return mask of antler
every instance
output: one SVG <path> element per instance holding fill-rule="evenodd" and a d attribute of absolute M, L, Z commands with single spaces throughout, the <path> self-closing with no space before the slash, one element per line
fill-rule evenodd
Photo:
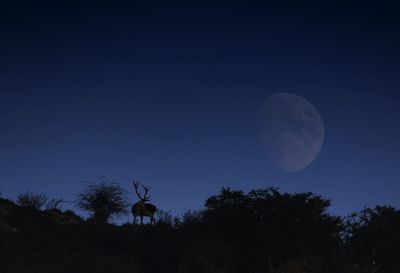
<path fill-rule="evenodd" d="M 142 197 L 140 194 L 139 189 L 140 183 L 136 181 L 133 181 L 133 184 L 136 195 L 138 196 L 140 200 L 144 202 L 149 201 L 150 201 L 150 196 L 151 198 L 150 194 L 148 197 L 148 194 L 149 188 L 143 185 L 142 186 L 145 192 L 144 196 Z"/>
<path fill-rule="evenodd" d="M 150 201 L 151 195 L 147 195 L 149 190 L 149 188 L 143 185 L 142 186 L 145 192 L 143 199 L 143 200 L 148 201 Z"/>
<path fill-rule="evenodd" d="M 140 198 L 138 199 L 142 199 L 142 198 L 138 189 L 138 188 L 140 184 L 139 182 L 135 181 L 133 181 L 133 184 L 136 195 Z"/>

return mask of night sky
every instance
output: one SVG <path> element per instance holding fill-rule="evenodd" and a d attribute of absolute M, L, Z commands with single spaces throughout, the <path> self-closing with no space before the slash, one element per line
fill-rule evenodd
<path fill-rule="evenodd" d="M 131 202 L 136 201 L 131 185 L 132 180 L 138 180 L 151 187 L 153 204 L 175 214 L 202 207 L 206 198 L 215 193 L 223 186 L 244 190 L 274 186 L 289 192 L 312 191 L 332 199 L 331 213 L 343 215 L 367 206 L 382 204 L 400 207 L 399 155 L 400 151 L 400 7 L 378 1 L 334 1 L 329 5 L 303 4 L 253 4 L 249 2 L 222 4 L 201 3 L 159 4 L 149 1 L 132 1 L 128 4 L 87 4 L 71 1 L 52 3 L 31 0 L 31 4 L 2 5 L 0 11 L 0 189 L 3 197 L 15 199 L 16 195 L 29 190 L 72 201 L 82 188 L 84 182 L 98 175 L 120 183 L 131 193 Z M 300 95 L 310 101 L 318 110 L 324 123 L 325 137 L 321 152 L 312 164 L 299 172 L 286 172 L 271 165 L 262 146 L 262 104 L 268 96 L 278 92 L 287 92 Z"/>

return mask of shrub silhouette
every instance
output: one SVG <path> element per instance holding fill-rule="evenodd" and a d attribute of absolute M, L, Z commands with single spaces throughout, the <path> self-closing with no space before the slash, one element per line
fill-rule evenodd
<path fill-rule="evenodd" d="M 124 192 L 119 185 L 100 181 L 86 186 L 81 196 L 97 206 L 88 206 L 88 210 L 99 225 L 93 225 L 88 221 L 78 220 L 73 212 L 69 218 L 66 212 L 33 210 L 20 207 L 7 200 L 0 199 L 0 272 L 85 272 L 186 273 L 262 273 L 335 273 L 339 272 L 356 273 L 389 273 L 400 272 L 400 211 L 394 208 L 383 206 L 365 209 L 355 214 L 345 223 L 342 218 L 328 214 L 329 200 L 313 193 L 284 193 L 275 188 L 254 190 L 247 193 L 226 188 L 207 199 L 203 210 L 187 212 L 178 220 L 168 213 L 160 211 L 157 225 L 103 225 L 112 216 L 118 215 L 124 206 Z M 115 201 L 120 205 L 118 210 L 104 205 Z M 76 224 L 64 224 L 70 220 Z M 118 198 L 109 198 L 116 193 Z M 19 231 L 8 228 L 17 227 Z"/>
<path fill-rule="evenodd" d="M 115 183 L 110 183 L 106 182 L 103 178 L 98 178 L 98 182 L 92 182 L 88 183 L 82 192 L 78 194 L 76 203 L 78 207 L 90 213 L 92 218 L 96 224 L 106 224 L 112 216 L 117 216 L 126 212 L 128 204 L 126 200 L 126 195 L 125 191 L 119 184 Z"/>
<path fill-rule="evenodd" d="M 59 210 L 61 206 L 61 204 L 65 202 L 63 199 L 59 199 L 53 198 L 49 200 L 46 203 L 46 210 L 53 210 L 55 209 Z"/>
<path fill-rule="evenodd" d="M 364 270 L 370 270 L 370 272 L 388 273 L 395 272 L 392 268 L 400 269 L 400 210 L 387 206 L 377 206 L 374 208 L 365 208 L 360 212 L 352 215 L 347 223 L 348 233 L 347 244 L 348 256 L 351 260 L 351 263 Z"/>
<path fill-rule="evenodd" d="M 47 195 L 43 193 L 33 193 L 29 191 L 28 192 L 20 194 L 17 197 L 17 204 L 22 207 L 30 208 L 40 210 L 47 203 L 48 199 Z"/>
<path fill-rule="evenodd" d="M 206 201 L 205 222 L 235 245 L 235 255 L 236 267 L 242 272 L 247 270 L 254 271 L 269 272 L 278 267 L 284 262 L 301 258 L 307 262 L 307 258 L 315 260 L 315 257 L 323 257 L 327 267 L 330 259 L 340 248 L 341 239 L 340 235 L 343 228 L 340 217 L 330 216 L 326 211 L 330 205 L 330 201 L 312 193 L 299 193 L 293 194 L 281 193 L 275 188 L 270 188 L 263 190 L 254 190 L 247 194 L 227 188 L 223 188 L 219 195 L 213 196 Z"/>

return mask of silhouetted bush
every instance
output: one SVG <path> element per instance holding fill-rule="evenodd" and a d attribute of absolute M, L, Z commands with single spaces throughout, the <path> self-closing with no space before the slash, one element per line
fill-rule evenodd
<path fill-rule="evenodd" d="M 240 272 L 247 270 L 257 272 L 268 272 L 280 267 L 283 262 L 299 259 L 306 261 L 321 259 L 324 266 L 335 266 L 330 262 L 340 249 L 343 226 L 339 217 L 329 215 L 326 211 L 330 205 L 330 201 L 312 193 L 298 193 L 294 194 L 280 193 L 276 188 L 270 188 L 263 190 L 254 190 L 247 194 L 241 192 L 223 188 L 220 194 L 209 198 L 206 202 L 206 209 L 204 213 L 204 222 L 213 229 L 235 245 L 234 259 L 236 263 L 235 267 Z"/>
<path fill-rule="evenodd" d="M 389 273 L 396 272 L 400 272 L 400 210 L 387 206 L 377 206 L 374 208 L 366 208 L 360 212 L 353 214 L 347 223 L 348 232 L 347 243 L 348 258 L 350 258 L 353 265 L 362 270 L 370 270 L 370 272 Z"/>
<path fill-rule="evenodd" d="M 54 273 L 75 272 L 194 273 L 354 273 L 389 273 L 400 272 L 400 210 L 384 206 L 365 209 L 351 216 L 344 222 L 341 218 L 327 213 L 331 201 L 312 193 L 282 193 L 276 188 L 254 190 L 248 193 L 224 188 L 219 193 L 207 199 L 204 209 L 200 211 L 188 211 L 178 220 L 168 212 L 159 211 L 157 225 L 93 225 L 82 220 L 73 211 L 65 212 L 55 209 L 44 212 L 20 207 L 7 200 L 0 199 L 0 233 L 0 273 L 31 272 Z M 110 193 L 124 194 L 119 185 L 96 183 L 84 190 L 94 198 L 89 200 L 104 199 Z M 96 210 L 90 210 L 95 218 Z"/>
<path fill-rule="evenodd" d="M 156 220 L 157 218 L 156 224 L 159 225 L 175 226 L 179 220 L 178 218 L 173 216 L 170 212 L 162 210 L 157 210 L 156 213 Z"/>
<path fill-rule="evenodd" d="M 204 224 L 204 211 L 192 211 L 188 210 L 190 211 L 185 212 L 182 217 L 182 222 L 181 224 L 187 227 L 188 226 L 197 226 L 203 224 Z"/>
<path fill-rule="evenodd" d="M 23 207 L 31 208 L 40 210 L 43 206 L 47 203 L 48 199 L 47 195 L 43 193 L 33 193 L 28 191 L 28 192 L 20 194 L 17 197 L 17 204 Z"/>
<path fill-rule="evenodd" d="M 125 213 L 128 205 L 125 191 L 119 184 L 115 183 L 107 183 L 104 179 L 100 177 L 97 182 L 92 182 L 88 183 L 82 192 L 78 194 L 76 203 L 78 207 L 90 213 L 93 220 L 98 224 L 103 224 L 107 223 L 110 217 L 119 215 Z"/>
<path fill-rule="evenodd" d="M 53 198 L 49 200 L 46 203 L 46 210 L 60 209 L 61 205 L 64 201 L 63 199 L 57 199 Z"/>

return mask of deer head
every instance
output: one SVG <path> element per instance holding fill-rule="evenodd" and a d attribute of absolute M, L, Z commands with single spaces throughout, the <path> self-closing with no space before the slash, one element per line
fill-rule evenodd
<path fill-rule="evenodd" d="M 136 181 L 134 181 L 133 184 L 135 192 L 139 199 L 144 203 L 150 201 L 151 196 L 149 194 L 148 196 L 149 188 L 143 185 L 142 185 L 144 192 L 143 198 L 142 195 L 140 193 L 139 189 L 140 183 Z"/>

